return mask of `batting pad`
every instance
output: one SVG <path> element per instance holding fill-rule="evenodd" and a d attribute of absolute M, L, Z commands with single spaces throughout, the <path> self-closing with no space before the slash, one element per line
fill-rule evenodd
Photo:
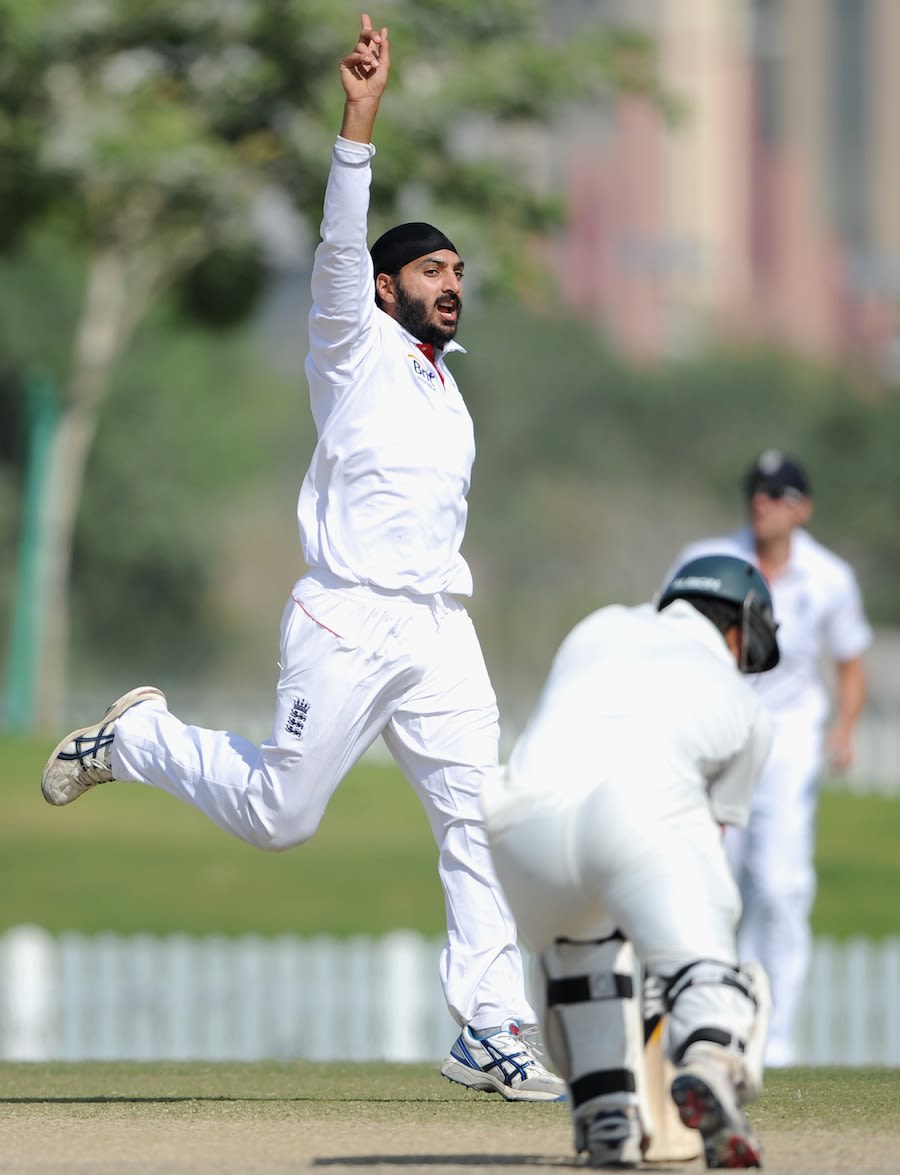
<path fill-rule="evenodd" d="M 635 964 L 633 946 L 619 935 L 592 942 L 559 941 L 541 956 L 544 980 L 545 1016 L 545 1044 L 556 1067 L 569 1085 L 572 1113 L 589 1103 L 603 1109 L 638 1107 L 643 1079 L 643 1036 L 640 1003 L 635 997 Z"/>

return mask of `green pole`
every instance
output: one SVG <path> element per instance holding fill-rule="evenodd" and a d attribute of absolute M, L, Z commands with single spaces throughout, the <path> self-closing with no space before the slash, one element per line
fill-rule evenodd
<path fill-rule="evenodd" d="M 7 730 L 20 732 L 30 728 L 34 712 L 36 666 L 41 623 L 38 604 L 37 579 L 40 536 L 40 517 L 52 443 L 60 414 L 60 408 L 53 384 L 45 372 L 33 369 L 26 376 L 24 385 L 27 435 L 26 472 L 14 599 L 12 611 L 4 703 L 4 724 Z"/>

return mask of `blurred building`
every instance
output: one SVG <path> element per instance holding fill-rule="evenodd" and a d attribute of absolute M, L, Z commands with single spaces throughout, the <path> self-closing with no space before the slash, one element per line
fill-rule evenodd
<path fill-rule="evenodd" d="M 714 339 L 770 339 L 821 360 L 861 363 L 894 383 L 900 378 L 900 74 L 894 61 L 900 38 L 899 0 L 565 0 L 553 9 L 571 21 L 619 21 L 644 28 L 655 38 L 665 82 L 684 104 L 684 118 L 672 125 L 640 99 L 619 100 L 613 110 L 586 112 L 552 148 L 567 196 L 568 224 L 553 253 L 566 303 L 604 329 L 613 345 L 635 358 L 653 359 L 684 354 Z"/>

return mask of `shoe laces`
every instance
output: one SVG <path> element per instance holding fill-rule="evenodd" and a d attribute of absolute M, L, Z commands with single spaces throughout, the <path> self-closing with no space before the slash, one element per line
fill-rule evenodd
<path fill-rule="evenodd" d="M 98 784 L 109 782 L 111 778 L 111 769 L 98 760 L 90 760 L 81 767 L 80 774 L 83 781 L 85 780 L 93 784 Z"/>
<path fill-rule="evenodd" d="M 517 1024 L 515 1034 L 527 1049 L 536 1059 L 541 1060 L 545 1054 L 542 1040 L 538 1026 L 533 1026 L 523 1027 Z"/>
<path fill-rule="evenodd" d="M 513 1019 L 504 1023 L 501 1032 L 508 1034 L 525 1054 L 528 1059 L 525 1064 L 533 1063 L 536 1072 L 546 1072 L 546 1067 L 544 1063 L 544 1051 L 539 1026 L 533 1025 L 524 1027 Z"/>

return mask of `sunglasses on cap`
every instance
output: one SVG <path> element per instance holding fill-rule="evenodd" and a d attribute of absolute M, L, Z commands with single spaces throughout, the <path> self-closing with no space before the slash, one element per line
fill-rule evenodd
<path fill-rule="evenodd" d="M 774 482 L 756 481 L 748 487 L 747 496 L 749 501 L 755 494 L 763 494 L 771 500 L 784 500 L 790 505 L 795 505 L 802 501 L 804 494 L 794 487 Z"/>

